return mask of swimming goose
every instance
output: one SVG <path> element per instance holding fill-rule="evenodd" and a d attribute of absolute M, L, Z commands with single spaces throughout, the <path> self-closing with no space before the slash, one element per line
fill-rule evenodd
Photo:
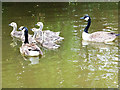
<path fill-rule="evenodd" d="M 87 21 L 88 23 L 85 29 L 84 28 L 84 33 L 83 31 L 82 36 L 83 40 L 89 41 L 100 42 L 106 42 L 104 43 L 109 42 L 115 40 L 116 37 L 120 35 L 120 34 L 116 34 L 112 32 L 108 32 L 100 31 L 89 34 L 88 31 L 89 28 L 91 23 L 91 19 L 90 16 L 86 15 L 85 16 L 80 18 L 81 19 L 83 19 Z"/>
<path fill-rule="evenodd" d="M 34 32 L 33 39 L 37 41 L 36 42 L 40 43 L 41 45 L 42 46 L 48 49 L 56 49 L 60 47 L 60 45 L 57 45 L 55 42 L 56 39 L 59 39 L 59 36 L 58 38 L 54 37 L 56 38 L 51 38 L 46 36 L 45 37 L 43 32 L 43 36 L 42 34 L 43 38 L 41 37 L 37 37 L 36 39 L 36 34 L 37 34 L 35 29 L 34 31 L 35 28 L 30 29 Z"/>
<path fill-rule="evenodd" d="M 13 36 L 17 38 L 20 38 L 22 34 L 22 31 L 16 31 L 17 29 L 17 24 L 14 22 L 13 22 L 8 25 L 13 27 L 13 31 L 11 32 L 11 36 Z"/>
<path fill-rule="evenodd" d="M 25 26 L 24 28 L 23 26 L 22 31 L 24 31 L 25 40 L 21 47 L 20 48 L 21 55 L 22 54 L 26 56 L 36 56 L 43 55 L 42 51 L 41 50 L 37 45 L 32 43 L 30 44 L 29 45 L 28 36 L 28 30 Z"/>

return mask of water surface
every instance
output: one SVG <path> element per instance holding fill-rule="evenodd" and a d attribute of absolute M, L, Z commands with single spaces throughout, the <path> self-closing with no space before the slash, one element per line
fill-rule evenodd
<path fill-rule="evenodd" d="M 2 11 L 2 70 L 2 87 L 5 88 L 63 88 L 117 88 L 118 86 L 118 38 L 112 43 L 105 44 L 103 43 L 97 43 L 87 42 L 83 41 L 81 36 L 84 29 L 87 23 L 79 18 L 87 14 L 92 18 L 92 23 L 89 32 L 90 33 L 97 31 L 109 31 L 113 32 L 118 33 L 118 3 L 60 3 L 10 3 L 6 2 L 8 3 L 3 3 Z M 22 25 L 26 26 L 29 29 L 33 28 L 38 21 L 44 22 L 44 30 L 61 31 L 61 36 L 65 38 L 60 44 L 62 46 L 56 50 L 50 50 L 43 48 L 41 48 L 44 54 L 41 58 L 37 57 L 24 57 L 20 54 L 19 49 L 22 43 L 15 38 L 10 37 L 10 33 L 13 29 L 7 25 L 13 21 L 16 22 L 19 28 Z M 34 33 L 29 30 L 30 35 Z"/>

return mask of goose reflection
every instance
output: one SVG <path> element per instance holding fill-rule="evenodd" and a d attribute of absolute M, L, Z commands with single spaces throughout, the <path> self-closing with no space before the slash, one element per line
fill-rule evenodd
<path fill-rule="evenodd" d="M 87 45 L 91 46 L 95 48 L 104 49 L 110 49 L 112 45 L 113 46 L 117 46 L 118 45 L 114 42 L 104 43 L 92 42 L 87 41 L 83 40 L 82 39 L 82 44 L 83 46 L 87 46 Z"/>
<path fill-rule="evenodd" d="M 12 37 L 13 39 L 12 38 L 12 43 L 9 44 L 13 47 L 14 47 L 18 45 L 17 43 L 18 39 L 14 37 Z"/>
<path fill-rule="evenodd" d="M 32 65 L 39 64 L 40 57 L 39 56 L 35 57 L 29 57 L 23 56 L 24 60 L 29 61 L 30 61 L 30 64 L 28 65 Z"/>

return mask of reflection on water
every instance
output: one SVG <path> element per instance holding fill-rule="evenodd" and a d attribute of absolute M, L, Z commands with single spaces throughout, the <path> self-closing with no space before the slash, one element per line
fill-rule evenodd
<path fill-rule="evenodd" d="M 95 48 L 104 49 L 110 49 L 111 46 L 118 46 L 118 43 L 112 42 L 101 43 L 97 42 L 91 42 L 83 40 L 82 41 L 82 45 L 84 46 L 89 45 Z"/>
<path fill-rule="evenodd" d="M 3 15 L 2 24 L 3 22 L 2 31 L 2 56 L 2 87 L 5 88 L 44 88 L 117 88 L 118 86 L 118 38 L 113 42 L 107 43 L 103 43 L 87 42 L 82 40 L 82 33 L 84 29 L 88 22 L 81 21 L 79 18 L 87 14 L 91 17 L 92 21 L 89 32 L 90 33 L 97 31 L 108 31 L 118 33 L 118 3 L 65 3 L 3 3 L 3 9 L 2 17 Z M 13 30 L 7 25 L 13 21 L 16 22 L 19 27 L 23 25 L 30 29 L 37 26 L 33 25 L 39 21 L 43 22 L 44 26 L 43 30 L 61 31 L 61 36 L 65 38 L 61 45 L 60 49 L 54 50 L 50 50 L 42 48 L 44 55 L 41 57 L 24 57 L 20 54 L 19 49 L 22 43 L 18 40 L 10 36 L 10 32 Z M 34 33 L 29 30 L 30 35 Z"/>
<path fill-rule="evenodd" d="M 17 42 L 20 40 L 14 37 L 11 38 L 13 38 L 11 43 L 9 44 L 13 47 L 14 47 L 18 45 Z"/>
<path fill-rule="evenodd" d="M 39 64 L 39 56 L 37 57 L 24 57 L 23 55 L 24 60 L 29 60 L 31 63 L 28 65 Z"/>
<path fill-rule="evenodd" d="M 12 39 L 13 42 L 9 44 L 13 47 L 17 46 L 17 39 L 13 37 L 13 41 Z"/>

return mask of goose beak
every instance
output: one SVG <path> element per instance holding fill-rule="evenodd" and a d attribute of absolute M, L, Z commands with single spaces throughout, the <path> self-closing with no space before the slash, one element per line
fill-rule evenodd
<path fill-rule="evenodd" d="M 82 19 L 84 19 L 84 17 L 79 18 Z"/>
<path fill-rule="evenodd" d="M 31 31 L 33 30 L 31 29 L 30 29 Z"/>
<path fill-rule="evenodd" d="M 11 24 L 8 25 L 11 26 Z"/>
<path fill-rule="evenodd" d="M 34 24 L 37 26 L 38 26 L 38 24 Z"/>

